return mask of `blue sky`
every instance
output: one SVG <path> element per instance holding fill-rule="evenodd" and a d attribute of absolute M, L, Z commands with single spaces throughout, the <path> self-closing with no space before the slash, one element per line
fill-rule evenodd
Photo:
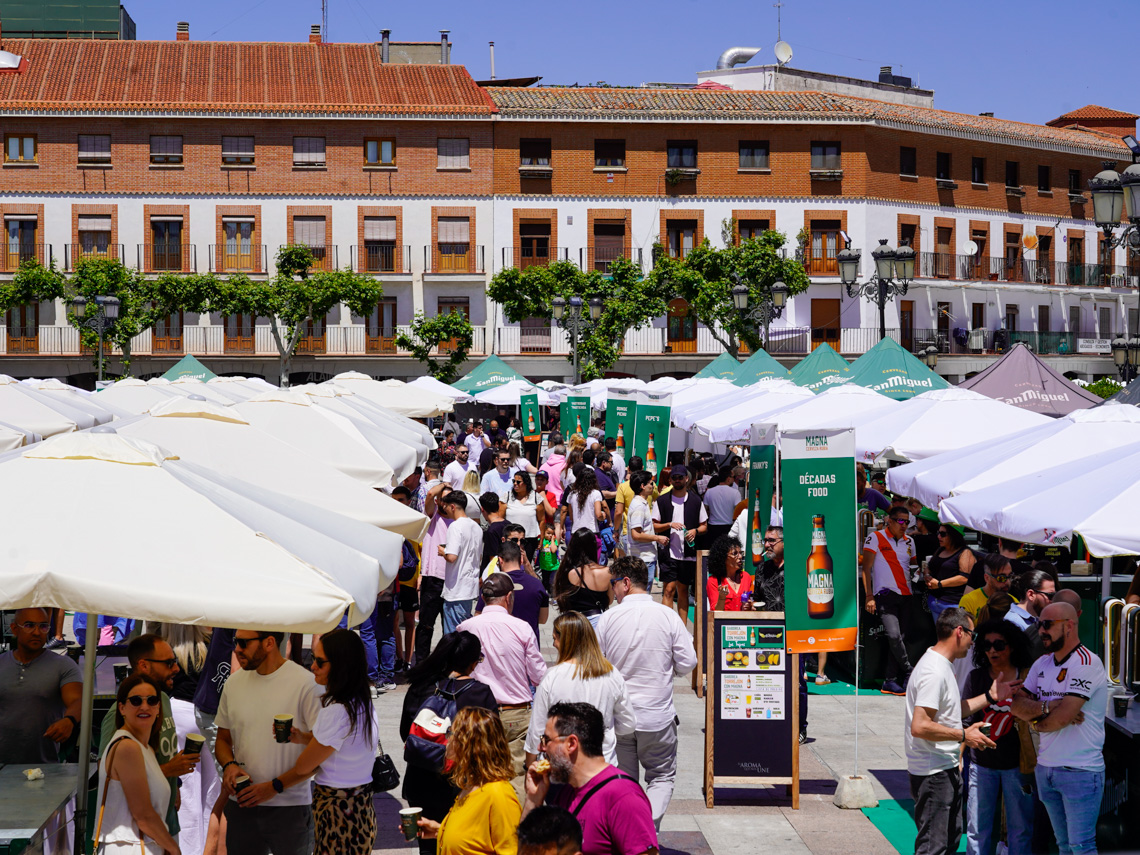
<path fill-rule="evenodd" d="M 968 113 L 992 111 L 999 117 L 1040 124 L 1088 102 L 1140 113 L 1140 98 L 1129 84 L 1136 77 L 1125 47 L 1132 31 L 1127 3 L 1094 17 L 1069 0 L 993 0 L 989 2 L 878 0 L 874 3 L 831 0 L 786 0 L 782 8 L 782 36 L 794 49 L 793 67 L 874 79 L 883 64 L 935 91 L 936 107 Z M 435 41 L 441 28 L 450 28 L 454 62 L 465 64 L 476 79 L 489 76 L 488 41 L 495 40 L 497 76 L 542 76 L 544 84 L 604 81 L 634 86 L 646 81 L 694 81 L 696 72 L 713 68 L 720 52 L 733 44 L 763 48 L 751 64 L 770 64 L 777 31 L 777 11 L 769 0 L 655 0 L 579 4 L 501 0 L 490 3 L 450 2 L 377 3 L 370 0 L 329 0 L 329 38 L 333 41 L 378 41 L 380 27 L 391 28 L 394 41 Z M 311 24 L 320 23 L 320 0 L 199 0 L 186 4 L 123 0 L 143 39 L 173 39 L 176 21 L 189 18 L 193 40 L 305 41 Z M 1105 31 L 1113 37 L 1107 43 L 1097 35 Z"/>

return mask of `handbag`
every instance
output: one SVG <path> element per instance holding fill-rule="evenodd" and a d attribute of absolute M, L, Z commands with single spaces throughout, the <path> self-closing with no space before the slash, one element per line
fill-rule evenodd
<path fill-rule="evenodd" d="M 106 776 L 99 806 L 98 815 L 93 841 L 97 851 L 100 850 L 101 827 L 109 785 L 111 781 L 110 770 L 114 752 L 120 742 L 129 737 L 123 736 L 111 743 L 108 749 L 105 762 Z M 146 855 L 144 836 L 139 828 L 140 848 L 141 855 Z"/>
<path fill-rule="evenodd" d="M 389 755 L 383 752 L 382 745 L 378 738 L 378 754 L 375 758 L 372 770 L 372 788 L 374 792 L 386 792 L 394 789 L 400 785 L 400 775 Z"/>

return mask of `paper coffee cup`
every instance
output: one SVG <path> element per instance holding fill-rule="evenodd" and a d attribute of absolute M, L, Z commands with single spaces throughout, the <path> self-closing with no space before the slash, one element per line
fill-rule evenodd
<path fill-rule="evenodd" d="M 234 787 L 234 792 L 239 793 L 252 784 L 250 777 L 246 775 L 242 775 L 237 778 Z"/>
<path fill-rule="evenodd" d="M 281 743 L 288 743 L 293 723 L 293 716 L 288 714 L 280 714 L 274 716 L 274 731 L 276 742 Z"/>
<path fill-rule="evenodd" d="M 407 841 L 413 841 L 418 835 L 418 822 L 422 815 L 422 808 L 414 807 L 410 807 L 399 811 L 402 830 Z"/>
<path fill-rule="evenodd" d="M 1113 696 L 1114 713 L 1116 717 L 1124 717 L 1127 715 L 1129 696 L 1124 694 L 1118 694 Z"/>
<path fill-rule="evenodd" d="M 193 733 L 186 735 L 183 754 L 200 754 L 205 742 L 205 737 L 199 734 Z"/>

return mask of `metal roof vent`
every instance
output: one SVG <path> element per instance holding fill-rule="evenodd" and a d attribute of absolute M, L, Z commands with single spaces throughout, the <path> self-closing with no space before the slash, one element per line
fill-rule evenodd
<path fill-rule="evenodd" d="M 756 48 L 735 46 L 728 49 L 723 52 L 718 59 L 716 67 L 717 70 L 729 69 L 739 64 L 746 63 L 759 52 L 762 48 Z"/>

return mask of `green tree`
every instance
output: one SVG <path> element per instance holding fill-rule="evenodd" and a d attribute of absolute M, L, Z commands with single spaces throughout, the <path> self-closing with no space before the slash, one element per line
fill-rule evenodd
<path fill-rule="evenodd" d="M 555 261 L 546 266 L 534 266 L 521 271 L 516 268 L 506 268 L 493 277 L 487 291 L 488 295 L 501 306 L 507 319 L 516 324 L 529 317 L 552 318 L 554 297 L 567 299 L 578 295 L 585 302 L 596 296 L 602 300 L 601 314 L 597 322 L 591 319 L 584 305 L 583 310 L 584 320 L 577 338 L 581 377 L 586 380 L 602 377 L 620 358 L 620 349 L 627 331 L 645 326 L 667 312 L 666 297 L 668 293 L 658 282 L 643 276 L 639 266 L 625 258 L 611 262 L 609 275 L 596 271 L 585 272 L 569 261 Z M 566 328 L 573 342 L 575 332 Z M 573 346 L 568 361 L 572 361 Z"/>
<path fill-rule="evenodd" d="M 464 314 L 453 311 L 446 314 L 440 314 L 428 319 L 422 312 L 416 314 L 410 326 L 410 334 L 400 333 L 396 340 L 397 346 L 408 351 L 423 364 L 431 376 L 445 383 L 450 383 L 455 380 L 473 345 L 474 329 Z M 433 356 L 433 349 L 439 354 Z"/>
<path fill-rule="evenodd" d="M 8 311 L 36 302 L 45 302 L 63 298 L 67 293 L 66 278 L 62 272 L 56 269 L 54 261 L 47 268 L 34 258 L 23 261 L 10 282 L 0 282 L 0 312 L 6 315 Z"/>
<path fill-rule="evenodd" d="M 756 304 L 771 295 L 771 286 L 778 281 L 784 281 L 790 297 L 806 291 L 810 281 L 801 263 L 780 253 L 786 239 L 782 233 L 770 230 L 757 237 L 735 243 L 735 225 L 731 219 L 721 224 L 725 248 L 714 248 L 707 239 L 688 253 L 684 259 L 669 257 L 659 245 L 654 247 L 655 265 L 647 277 L 658 290 L 685 299 L 695 317 L 732 356 L 737 356 L 741 340 L 753 351 L 765 345 L 754 322 L 743 319 L 734 306 L 732 292 L 739 282 L 749 288 L 751 301 Z"/>
<path fill-rule="evenodd" d="M 1085 387 L 1087 391 L 1106 399 L 1111 397 L 1121 391 L 1124 387 L 1118 382 L 1110 378 L 1106 377 L 1089 384 Z"/>
<path fill-rule="evenodd" d="M 312 271 L 314 256 L 308 246 L 290 245 L 281 248 L 276 258 L 277 274 L 266 280 L 254 280 L 244 274 L 234 274 L 218 281 L 218 286 L 210 301 L 210 310 L 224 315 L 248 314 L 269 319 L 271 333 L 278 350 L 280 363 L 280 385 L 287 388 L 293 359 L 299 341 L 314 320 L 324 319 L 331 310 L 343 302 L 356 315 L 369 316 L 383 295 L 382 284 L 374 277 L 358 274 L 350 270 Z"/>

